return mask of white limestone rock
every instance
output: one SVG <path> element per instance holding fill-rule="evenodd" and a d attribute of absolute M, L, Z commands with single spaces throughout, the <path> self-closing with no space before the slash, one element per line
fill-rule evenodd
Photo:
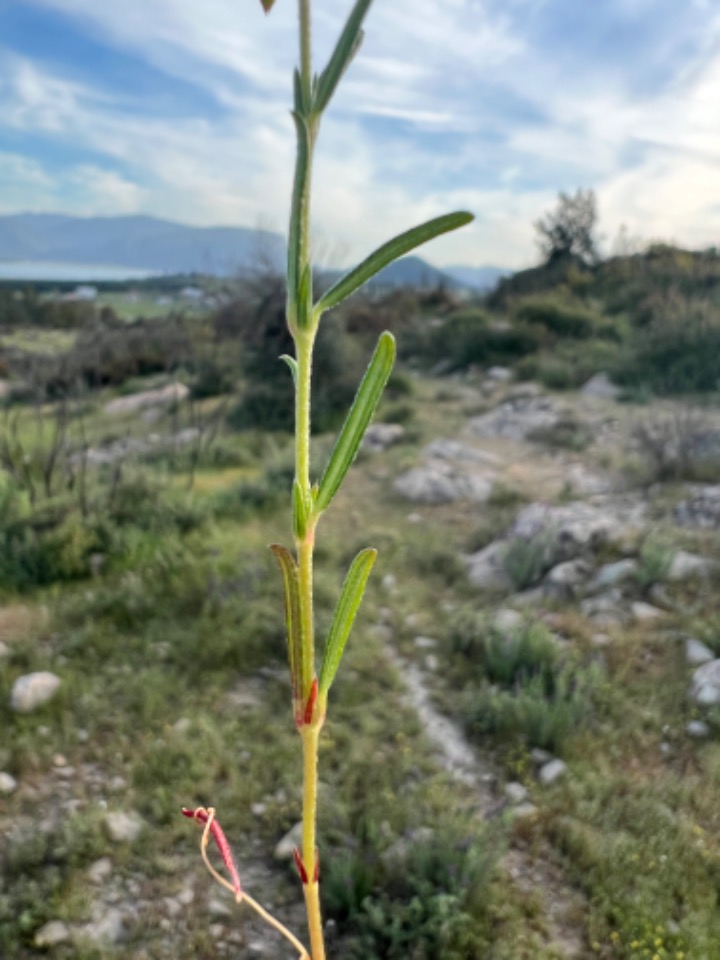
<path fill-rule="evenodd" d="M 697 668 L 693 674 L 690 689 L 690 696 L 694 703 L 700 706 L 712 706 L 720 704 L 720 659 L 716 658 Z"/>
<path fill-rule="evenodd" d="M 296 848 L 300 848 L 302 844 L 302 822 L 297 822 L 281 839 L 277 844 L 274 850 L 274 858 L 279 861 L 289 861 L 293 859 L 293 853 Z"/>
<path fill-rule="evenodd" d="M 10 706 L 17 713 L 27 714 L 32 712 L 52 700 L 60 688 L 61 680 L 57 675 L 47 671 L 41 671 L 19 677 L 15 682 L 11 691 Z"/>
<path fill-rule="evenodd" d="M 538 778 L 541 784 L 545 786 L 549 786 L 554 784 L 567 774 L 567 766 L 564 761 L 557 759 L 552 759 L 541 767 L 538 773 Z"/>
<path fill-rule="evenodd" d="M 715 659 L 715 654 L 704 644 L 695 638 L 687 638 L 685 642 L 685 657 L 688 665 L 695 666 L 700 666 Z"/>
<path fill-rule="evenodd" d="M 107 814 L 104 821 L 107 834 L 112 843 L 132 843 L 136 841 L 145 827 L 145 823 L 141 816 L 134 812 L 115 811 Z"/>

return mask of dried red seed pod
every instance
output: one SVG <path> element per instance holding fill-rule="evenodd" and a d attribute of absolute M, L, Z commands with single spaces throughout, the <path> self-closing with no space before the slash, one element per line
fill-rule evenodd
<path fill-rule="evenodd" d="M 210 827 L 210 831 L 217 846 L 226 868 L 229 872 L 236 897 L 242 897 L 242 890 L 239 875 L 230 846 L 222 828 L 213 815 Z M 182 808 L 183 815 L 202 823 L 207 823 L 210 818 L 210 812 L 203 807 L 199 807 L 192 811 L 186 808 Z"/>

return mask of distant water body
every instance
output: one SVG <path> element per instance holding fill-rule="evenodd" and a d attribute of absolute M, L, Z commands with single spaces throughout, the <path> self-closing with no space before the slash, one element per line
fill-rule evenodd
<path fill-rule="evenodd" d="M 138 280 L 160 275 L 160 271 L 147 270 L 111 265 L 91 265 L 57 262 L 25 261 L 16 262 L 8 261 L 0 261 L 0 280 L 78 282 L 92 282 Z"/>

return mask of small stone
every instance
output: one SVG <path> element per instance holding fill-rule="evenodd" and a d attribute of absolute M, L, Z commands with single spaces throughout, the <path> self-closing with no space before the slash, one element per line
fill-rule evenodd
<path fill-rule="evenodd" d="M 389 645 L 394 640 L 394 631 L 390 625 L 383 623 L 378 623 L 370 626 L 369 631 L 374 639 L 385 645 Z"/>
<path fill-rule="evenodd" d="M 34 937 L 34 946 L 39 949 L 51 949 L 69 940 L 71 936 L 70 930 L 65 923 L 55 920 L 47 923 L 40 928 L 36 933 Z"/>
<path fill-rule="evenodd" d="M 10 649 L 4 641 L 0 640 L 0 659 L 8 657 L 10 653 Z"/>
<path fill-rule="evenodd" d="M 192 730 L 192 721 L 187 717 L 181 717 L 172 725 L 172 732 L 180 736 L 185 736 Z"/>
<path fill-rule="evenodd" d="M 413 642 L 415 647 L 420 650 L 430 650 L 435 649 L 437 645 L 437 641 L 432 638 L 424 636 L 416 636 Z"/>
<path fill-rule="evenodd" d="M 219 895 L 213 895 L 208 899 L 207 906 L 207 910 L 211 917 L 222 918 L 229 918 L 232 914 L 232 909 L 231 905 L 232 901 L 228 902 L 226 899 L 222 899 Z"/>
<path fill-rule="evenodd" d="M 509 813 L 513 821 L 526 820 L 534 819 L 539 811 L 537 806 L 530 802 L 525 802 L 510 808 Z"/>
<path fill-rule="evenodd" d="M 12 689 L 10 703 L 12 709 L 18 713 L 30 713 L 51 700 L 57 692 L 61 683 L 61 679 L 51 672 L 43 671 L 29 674 L 19 677 L 15 682 Z"/>
<path fill-rule="evenodd" d="M 402 425 L 389 423 L 374 423 L 369 426 L 364 434 L 361 447 L 364 452 L 375 453 L 381 452 L 404 439 L 406 431 Z"/>
<path fill-rule="evenodd" d="M 428 654 L 425 658 L 425 666 L 428 671 L 432 672 L 436 672 L 439 668 L 439 660 L 437 656 L 433 654 Z"/>
<path fill-rule="evenodd" d="M 678 581 L 694 577 L 708 576 L 717 566 L 713 560 L 681 550 L 674 555 L 667 574 L 667 580 Z"/>
<path fill-rule="evenodd" d="M 488 379 L 498 382 L 507 382 L 511 380 L 513 375 L 511 370 L 508 368 L 500 366 L 493 366 L 486 371 L 486 375 Z"/>
<path fill-rule="evenodd" d="M 89 868 L 87 872 L 88 878 L 95 884 L 101 885 L 111 876 L 113 869 L 113 861 L 108 857 L 103 857 L 94 862 Z"/>
<path fill-rule="evenodd" d="M 121 775 L 115 775 L 108 781 L 107 788 L 110 793 L 119 793 L 125 790 L 127 786 L 126 780 Z"/>
<path fill-rule="evenodd" d="M 690 694 L 692 700 L 699 706 L 712 706 L 720 704 L 720 659 L 714 659 L 699 667 L 694 671 L 691 683 Z"/>
<path fill-rule="evenodd" d="M 638 565 L 636 559 L 625 559 L 619 561 L 602 565 L 597 571 L 590 584 L 590 589 L 599 591 L 608 589 L 633 578 L 637 571 Z"/>
<path fill-rule="evenodd" d="M 381 582 L 383 589 L 387 592 L 392 594 L 396 592 L 397 586 L 397 579 L 395 575 L 390 573 L 384 575 Z"/>
<path fill-rule="evenodd" d="M 588 563 L 581 558 L 562 562 L 554 566 L 548 573 L 545 580 L 546 587 L 555 592 L 572 596 L 574 589 L 583 584 L 590 574 L 591 569 Z"/>
<path fill-rule="evenodd" d="M 117 908 L 111 907 L 96 920 L 82 927 L 80 933 L 81 938 L 99 946 L 117 944 L 126 938 L 128 933 L 126 926 L 124 914 Z"/>
<path fill-rule="evenodd" d="M 643 601 L 636 601 L 631 604 L 631 611 L 633 616 L 638 622 L 643 623 L 651 622 L 664 615 L 665 611 Z"/>
<path fill-rule="evenodd" d="M 685 652 L 686 662 L 692 666 L 699 666 L 712 660 L 715 659 L 715 654 L 706 646 L 700 641 L 694 638 L 687 638 L 685 645 Z"/>
<path fill-rule="evenodd" d="M 404 473 L 393 482 L 393 489 L 400 495 L 414 502 L 429 505 L 436 505 L 454 502 L 458 500 L 467 500 L 479 503 L 486 503 L 490 496 L 493 488 L 492 482 L 485 477 L 456 470 L 449 462 L 438 460 L 410 470 Z"/>
<path fill-rule="evenodd" d="M 251 813 L 256 817 L 263 817 L 267 811 L 267 804 L 260 802 L 256 802 L 251 804 Z"/>
<path fill-rule="evenodd" d="M 296 847 L 299 848 L 302 842 L 302 822 L 297 822 L 291 829 L 277 844 L 274 851 L 274 859 L 282 861 L 293 859 L 293 852 Z"/>
<path fill-rule="evenodd" d="M 4 772 L 0 772 L 0 795 L 11 795 L 17 788 L 17 782 L 15 778 L 8 773 L 3 771 Z"/>
<path fill-rule="evenodd" d="M 541 767 L 538 774 L 538 778 L 543 785 L 549 786 L 555 783 L 565 775 L 567 771 L 567 766 L 564 761 L 557 759 L 553 759 Z"/>
<path fill-rule="evenodd" d="M 603 372 L 599 372 L 592 377 L 581 387 L 579 392 L 584 396 L 603 399 L 616 399 L 622 389 L 611 382 L 607 374 Z"/>
<path fill-rule="evenodd" d="M 524 785 L 518 782 L 508 782 L 504 788 L 505 795 L 510 802 L 515 805 L 523 803 L 528 799 L 528 790 Z"/>
<path fill-rule="evenodd" d="M 492 620 L 492 627 L 499 633 L 505 635 L 512 635 L 522 627 L 525 619 L 523 615 L 518 611 L 507 608 L 499 608 Z"/>
<path fill-rule="evenodd" d="M 105 825 L 110 841 L 117 843 L 133 843 L 139 836 L 145 825 L 144 821 L 137 813 L 131 812 L 116 811 L 107 814 L 105 818 Z"/>
<path fill-rule="evenodd" d="M 691 737 L 695 739 L 706 739 L 710 734 L 710 728 L 706 722 L 696 720 L 688 723 L 686 727 L 686 733 Z"/>
<path fill-rule="evenodd" d="M 539 767 L 545 765 L 553 759 L 552 754 L 541 748 L 536 747 L 531 750 L 530 756 L 533 763 L 536 767 Z"/>
<path fill-rule="evenodd" d="M 601 648 L 608 646 L 611 642 L 611 639 L 609 635 L 605 633 L 594 633 L 591 637 L 591 644 L 596 647 Z"/>
<path fill-rule="evenodd" d="M 428 844 L 434 837 L 434 830 L 429 827 L 420 827 L 410 832 L 407 836 L 400 837 L 379 855 L 385 867 L 401 867 L 407 863 L 414 849 L 424 844 Z"/>
<path fill-rule="evenodd" d="M 184 908 L 177 898 L 173 897 L 165 897 L 164 900 L 165 911 L 169 917 L 174 919 L 180 916 L 184 912 Z"/>

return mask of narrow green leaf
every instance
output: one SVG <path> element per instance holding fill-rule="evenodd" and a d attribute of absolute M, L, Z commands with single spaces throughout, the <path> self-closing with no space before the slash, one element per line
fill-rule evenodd
<path fill-rule="evenodd" d="M 284 354 L 279 357 L 286 363 L 290 370 L 293 378 L 293 381 L 297 386 L 298 366 L 296 359 L 287 354 Z"/>
<path fill-rule="evenodd" d="M 289 319 L 297 319 L 298 307 L 298 291 L 300 280 L 300 266 L 302 239 L 302 227 L 308 195 L 309 133 L 306 121 L 297 111 L 293 111 L 292 116 L 295 124 L 297 136 L 297 156 L 292 199 L 288 246 L 288 297 L 291 308 L 289 312 Z"/>
<path fill-rule="evenodd" d="M 315 508 L 318 514 L 326 509 L 340 486 L 357 453 L 366 430 L 371 420 L 393 367 L 395 356 L 395 340 L 389 332 L 384 332 L 380 337 L 372 358 L 357 392 L 351 408 L 341 430 L 320 483 L 315 502 Z"/>
<path fill-rule="evenodd" d="M 293 528 L 296 539 L 300 540 L 304 538 L 307 530 L 307 521 L 309 514 L 309 510 L 307 501 L 303 494 L 302 488 L 296 478 L 293 482 L 292 500 L 293 516 Z"/>
<path fill-rule="evenodd" d="M 390 263 L 432 239 L 470 223 L 473 219 L 473 215 L 466 212 L 457 212 L 433 219 L 415 227 L 395 237 L 376 250 L 323 294 L 315 308 L 318 315 L 336 306 L 349 296 L 381 270 Z"/>
<path fill-rule="evenodd" d="M 319 691 L 322 696 L 327 693 L 335 677 L 350 633 L 366 587 L 367 581 L 376 558 L 377 550 L 368 548 L 361 551 L 355 558 L 346 577 L 327 639 L 319 683 Z"/>
<path fill-rule="evenodd" d="M 293 700 L 298 701 L 302 699 L 304 692 L 302 672 L 302 623 L 300 607 L 299 575 L 297 565 L 290 551 L 284 546 L 273 543 L 270 547 L 277 560 L 283 577 L 289 665 L 290 671 Z"/>
<path fill-rule="evenodd" d="M 307 106 L 304 95 L 302 80 L 298 69 L 296 68 L 293 73 L 293 89 L 294 111 L 299 115 L 304 117 L 308 114 Z"/>
<path fill-rule="evenodd" d="M 362 24 L 373 0 L 357 0 L 353 8 L 327 65 L 318 78 L 317 90 L 313 105 L 314 111 L 319 114 L 326 108 L 335 91 L 340 80 L 355 56 L 362 41 Z"/>
<path fill-rule="evenodd" d="M 306 327 L 312 316 L 312 300 L 313 296 L 312 283 L 312 268 L 308 263 L 305 267 L 300 278 L 297 296 L 297 312 L 299 327 Z"/>

